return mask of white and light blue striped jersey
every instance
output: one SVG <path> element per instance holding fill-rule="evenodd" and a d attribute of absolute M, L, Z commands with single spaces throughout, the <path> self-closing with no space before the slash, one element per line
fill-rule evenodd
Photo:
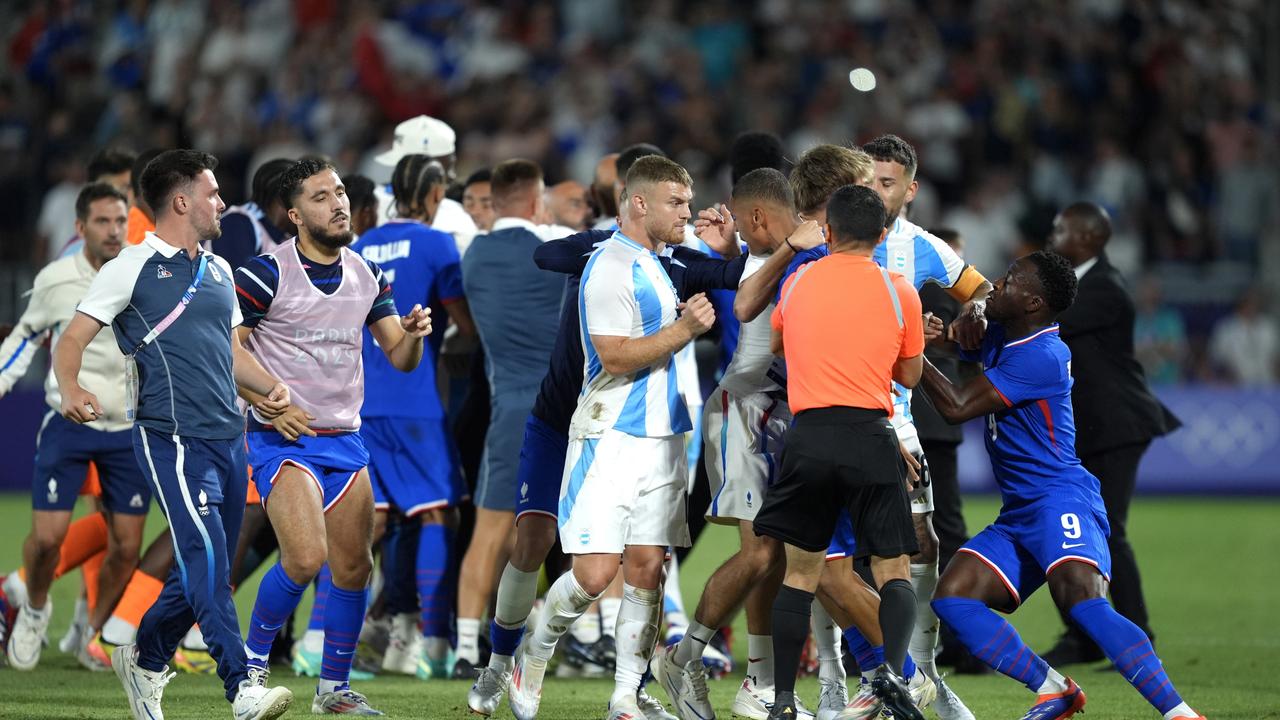
<path fill-rule="evenodd" d="M 583 390 L 571 423 L 570 433 L 573 438 L 596 437 L 611 428 L 638 437 L 664 437 L 692 431 L 690 416 L 680 389 L 675 356 L 666 357 L 654 365 L 623 376 L 614 376 L 606 372 L 591 339 L 592 335 L 638 338 L 653 335 L 677 320 L 678 296 L 657 255 L 617 231 L 593 253 L 583 273 L 579 295 L 580 329 L 585 358 Z"/>
<path fill-rule="evenodd" d="M 966 265 L 950 246 L 939 238 L 904 218 L 898 218 L 882 243 L 875 248 L 873 258 L 876 263 L 888 270 L 904 275 L 918 291 L 928 282 L 933 282 L 949 289 L 958 281 Z M 910 409 L 911 391 L 894 382 L 894 414 L 891 421 L 896 431 L 913 424 Z"/>

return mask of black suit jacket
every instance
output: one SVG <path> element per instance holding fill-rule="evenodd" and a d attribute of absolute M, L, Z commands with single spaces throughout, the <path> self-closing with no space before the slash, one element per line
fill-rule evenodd
<path fill-rule="evenodd" d="M 1076 428 L 1076 453 L 1084 456 L 1127 445 L 1149 441 L 1179 427 L 1182 423 L 1148 390 L 1143 369 L 1133 354 L 1135 307 L 1122 276 L 1103 254 L 1080 280 L 1074 304 L 1059 316 L 1060 335 L 1071 351 L 1072 398 Z"/>

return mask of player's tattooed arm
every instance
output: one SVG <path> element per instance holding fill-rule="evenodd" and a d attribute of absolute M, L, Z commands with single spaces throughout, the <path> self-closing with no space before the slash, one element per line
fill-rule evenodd
<path fill-rule="evenodd" d="M 805 221 L 799 225 L 786 241 L 779 245 L 762 267 L 740 284 L 734 303 L 734 315 L 741 322 L 749 322 L 757 317 L 776 296 L 779 282 L 797 253 L 825 243 L 822 228 L 815 221 Z"/>
<path fill-rule="evenodd" d="M 1008 405 L 1000 394 L 985 375 L 978 375 L 962 385 L 955 385 L 925 358 L 920 385 L 938 412 L 948 423 L 958 424 L 970 419 L 1006 409 Z"/>

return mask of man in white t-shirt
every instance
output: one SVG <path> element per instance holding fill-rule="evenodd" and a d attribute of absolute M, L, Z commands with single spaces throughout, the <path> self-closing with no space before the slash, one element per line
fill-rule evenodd
<path fill-rule="evenodd" d="M 396 126 L 394 143 L 391 148 L 375 157 L 376 163 L 393 169 L 401 158 L 409 154 L 424 154 L 440 162 L 444 168 L 448 180 L 452 181 L 455 175 L 456 153 L 456 132 L 443 121 L 421 114 Z M 459 254 L 463 255 L 477 231 L 476 224 L 459 202 L 446 198 L 442 202 L 433 218 L 431 227 L 451 234 L 457 243 Z M 388 183 L 375 189 L 375 196 L 378 201 L 379 225 L 394 216 L 395 202 Z"/>

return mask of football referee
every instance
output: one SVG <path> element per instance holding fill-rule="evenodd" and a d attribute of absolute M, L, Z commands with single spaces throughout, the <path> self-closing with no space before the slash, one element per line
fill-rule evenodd
<path fill-rule="evenodd" d="M 794 681 L 802 647 L 809 631 L 811 606 L 839 510 L 847 508 L 854 523 L 859 556 L 870 556 L 871 569 L 881 595 L 880 616 L 887 663 L 879 668 L 872 686 L 884 707 L 903 720 L 924 720 L 910 700 L 901 674 L 916 613 L 916 596 L 910 583 L 909 556 L 918 550 L 897 439 L 888 419 L 893 410 L 888 390 L 891 379 L 912 388 L 921 376 L 924 341 L 920 299 L 905 277 L 875 265 L 871 255 L 885 235 L 885 206 L 873 189 L 850 185 L 838 189 L 829 200 L 825 230 L 830 255 L 802 267 L 784 286 L 772 319 L 774 352 L 787 360 L 789 404 L 796 419 L 785 440 L 779 480 L 769 489 L 755 522 L 755 533 L 775 537 L 785 544 L 786 574 L 773 608 L 776 700 L 769 718 L 795 718 Z"/>

